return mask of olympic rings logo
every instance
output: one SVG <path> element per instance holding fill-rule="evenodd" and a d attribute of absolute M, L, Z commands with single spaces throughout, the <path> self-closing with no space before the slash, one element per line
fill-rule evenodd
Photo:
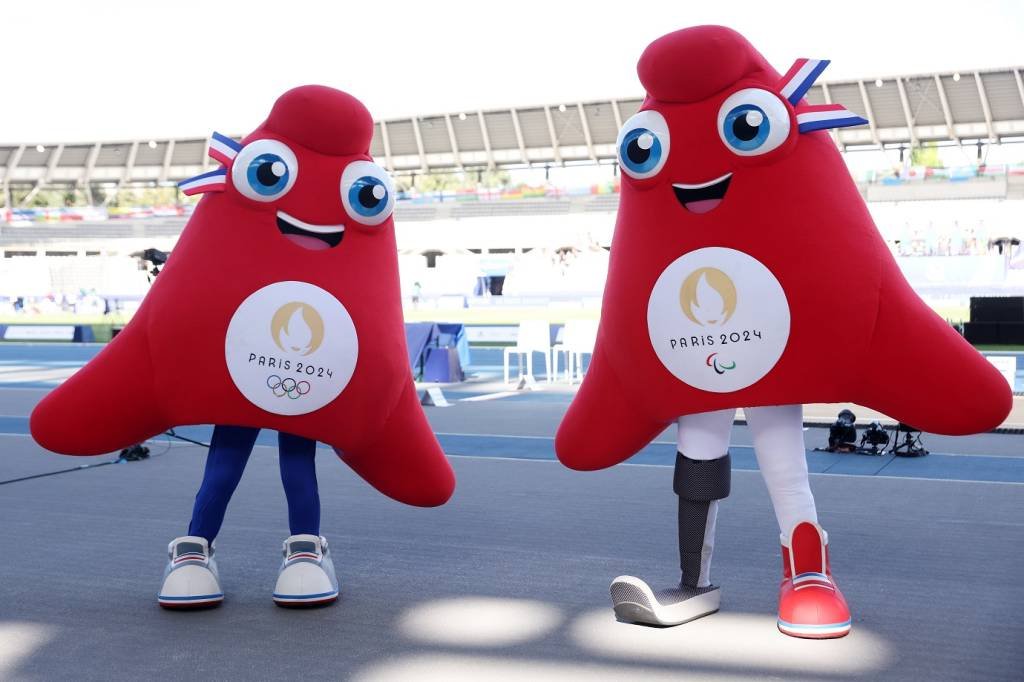
<path fill-rule="evenodd" d="M 274 397 L 282 397 L 286 396 L 294 400 L 309 393 L 311 389 L 310 383 L 304 380 L 300 381 L 287 377 L 283 379 L 277 375 L 270 375 L 267 379 L 267 386 L 272 390 Z"/>

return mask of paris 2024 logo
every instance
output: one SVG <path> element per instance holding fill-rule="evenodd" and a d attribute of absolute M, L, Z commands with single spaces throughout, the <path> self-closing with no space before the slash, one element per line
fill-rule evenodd
<path fill-rule="evenodd" d="M 250 402 L 272 413 L 289 415 L 304 414 L 319 409 L 339 395 L 351 378 L 358 354 L 358 340 L 352 319 L 341 302 L 322 288 L 304 282 L 288 281 L 269 285 L 251 294 L 237 309 L 229 325 L 225 346 L 227 366 L 234 383 Z"/>
<path fill-rule="evenodd" d="M 790 313 L 785 293 L 775 276 L 759 261 L 741 251 L 719 247 L 708 247 L 685 254 L 671 263 L 662 273 L 653 288 L 648 307 L 648 327 L 652 346 L 664 366 L 681 381 L 696 388 L 716 392 L 730 392 L 751 385 L 767 374 L 781 356 L 789 337 Z"/>

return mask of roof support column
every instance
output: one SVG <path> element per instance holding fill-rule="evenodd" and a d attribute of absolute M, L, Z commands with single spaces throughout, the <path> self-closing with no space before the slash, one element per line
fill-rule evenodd
<path fill-rule="evenodd" d="M 168 180 L 170 167 L 175 145 L 175 142 L 172 138 L 167 144 L 162 162 L 161 172 L 158 179 L 159 183 L 166 183 Z"/>
<path fill-rule="evenodd" d="M 904 115 L 907 126 L 911 149 L 913 149 L 919 145 L 916 135 L 913 116 L 910 109 L 909 102 L 904 84 L 902 78 L 897 77 L 896 82 Z"/>
<path fill-rule="evenodd" d="M 461 160 L 461 156 L 450 113 L 444 116 L 450 144 L 455 165 L 460 171 L 464 170 L 463 165 Z"/>
<path fill-rule="evenodd" d="M 992 118 L 991 110 L 985 89 L 979 72 L 975 71 L 974 76 L 975 81 L 982 107 L 990 140 L 992 142 L 998 143 L 999 141 L 994 129 Z"/>
<path fill-rule="evenodd" d="M 942 81 L 940 76 L 937 74 L 933 77 L 938 92 L 943 113 L 947 129 L 947 133 L 958 145 L 962 147 L 962 142 L 955 129 L 951 111 Z"/>
<path fill-rule="evenodd" d="M 513 126 L 518 146 L 522 161 L 524 164 L 529 165 L 529 158 L 527 152 L 519 118 L 517 110 L 513 108 L 510 110 L 513 123 Z"/>
<path fill-rule="evenodd" d="M 479 125 L 488 162 L 488 169 L 493 170 L 496 166 L 485 118 L 482 110 L 477 110 L 477 116 Z"/>
<path fill-rule="evenodd" d="M 582 102 L 578 102 L 577 107 L 587 148 L 590 159 L 596 163 L 597 159 L 590 129 L 586 118 L 585 111 Z"/>
<path fill-rule="evenodd" d="M 418 118 L 413 116 L 410 120 L 411 120 L 413 127 L 414 135 L 418 153 L 421 162 L 420 171 L 426 174 L 428 169 L 423 141 Z"/>
<path fill-rule="evenodd" d="M 563 163 L 559 148 L 558 141 L 554 126 L 553 119 L 549 106 L 544 106 L 544 111 L 548 129 L 555 162 L 559 164 Z"/>
<path fill-rule="evenodd" d="M 382 143 L 384 151 L 386 168 L 390 173 L 394 173 L 395 169 L 393 161 L 389 136 L 386 124 L 384 120 L 379 121 L 380 127 Z"/>

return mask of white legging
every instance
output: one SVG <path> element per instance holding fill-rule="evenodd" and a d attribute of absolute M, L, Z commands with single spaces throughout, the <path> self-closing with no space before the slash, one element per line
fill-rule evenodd
<path fill-rule="evenodd" d="M 802 521 L 817 522 L 815 502 L 810 489 L 803 436 L 802 404 L 770 407 L 743 408 L 752 434 L 755 454 L 770 495 L 780 530 L 784 540 L 795 525 Z M 721 458 L 728 450 L 735 409 L 717 411 L 684 416 L 678 419 L 678 448 L 687 458 L 705 460 Z"/>

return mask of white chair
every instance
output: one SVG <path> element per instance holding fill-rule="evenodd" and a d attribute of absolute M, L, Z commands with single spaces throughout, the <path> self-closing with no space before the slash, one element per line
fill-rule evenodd
<path fill-rule="evenodd" d="M 562 334 L 562 342 L 554 347 L 557 371 L 557 360 L 559 355 L 565 353 L 565 370 L 566 380 L 571 384 L 577 379 L 582 380 L 583 355 L 592 355 L 596 341 L 598 322 L 594 320 L 568 320 L 565 325 Z"/>
<path fill-rule="evenodd" d="M 544 355 L 545 363 L 545 372 L 548 383 L 553 381 L 554 368 L 552 361 L 552 348 L 550 338 L 550 325 L 548 321 L 540 320 L 528 320 L 520 323 L 515 345 L 504 349 L 504 377 L 505 383 L 509 383 L 510 355 L 516 354 L 518 358 L 519 377 L 523 378 L 523 355 L 526 359 L 526 375 L 533 379 L 533 353 L 539 352 Z"/>

